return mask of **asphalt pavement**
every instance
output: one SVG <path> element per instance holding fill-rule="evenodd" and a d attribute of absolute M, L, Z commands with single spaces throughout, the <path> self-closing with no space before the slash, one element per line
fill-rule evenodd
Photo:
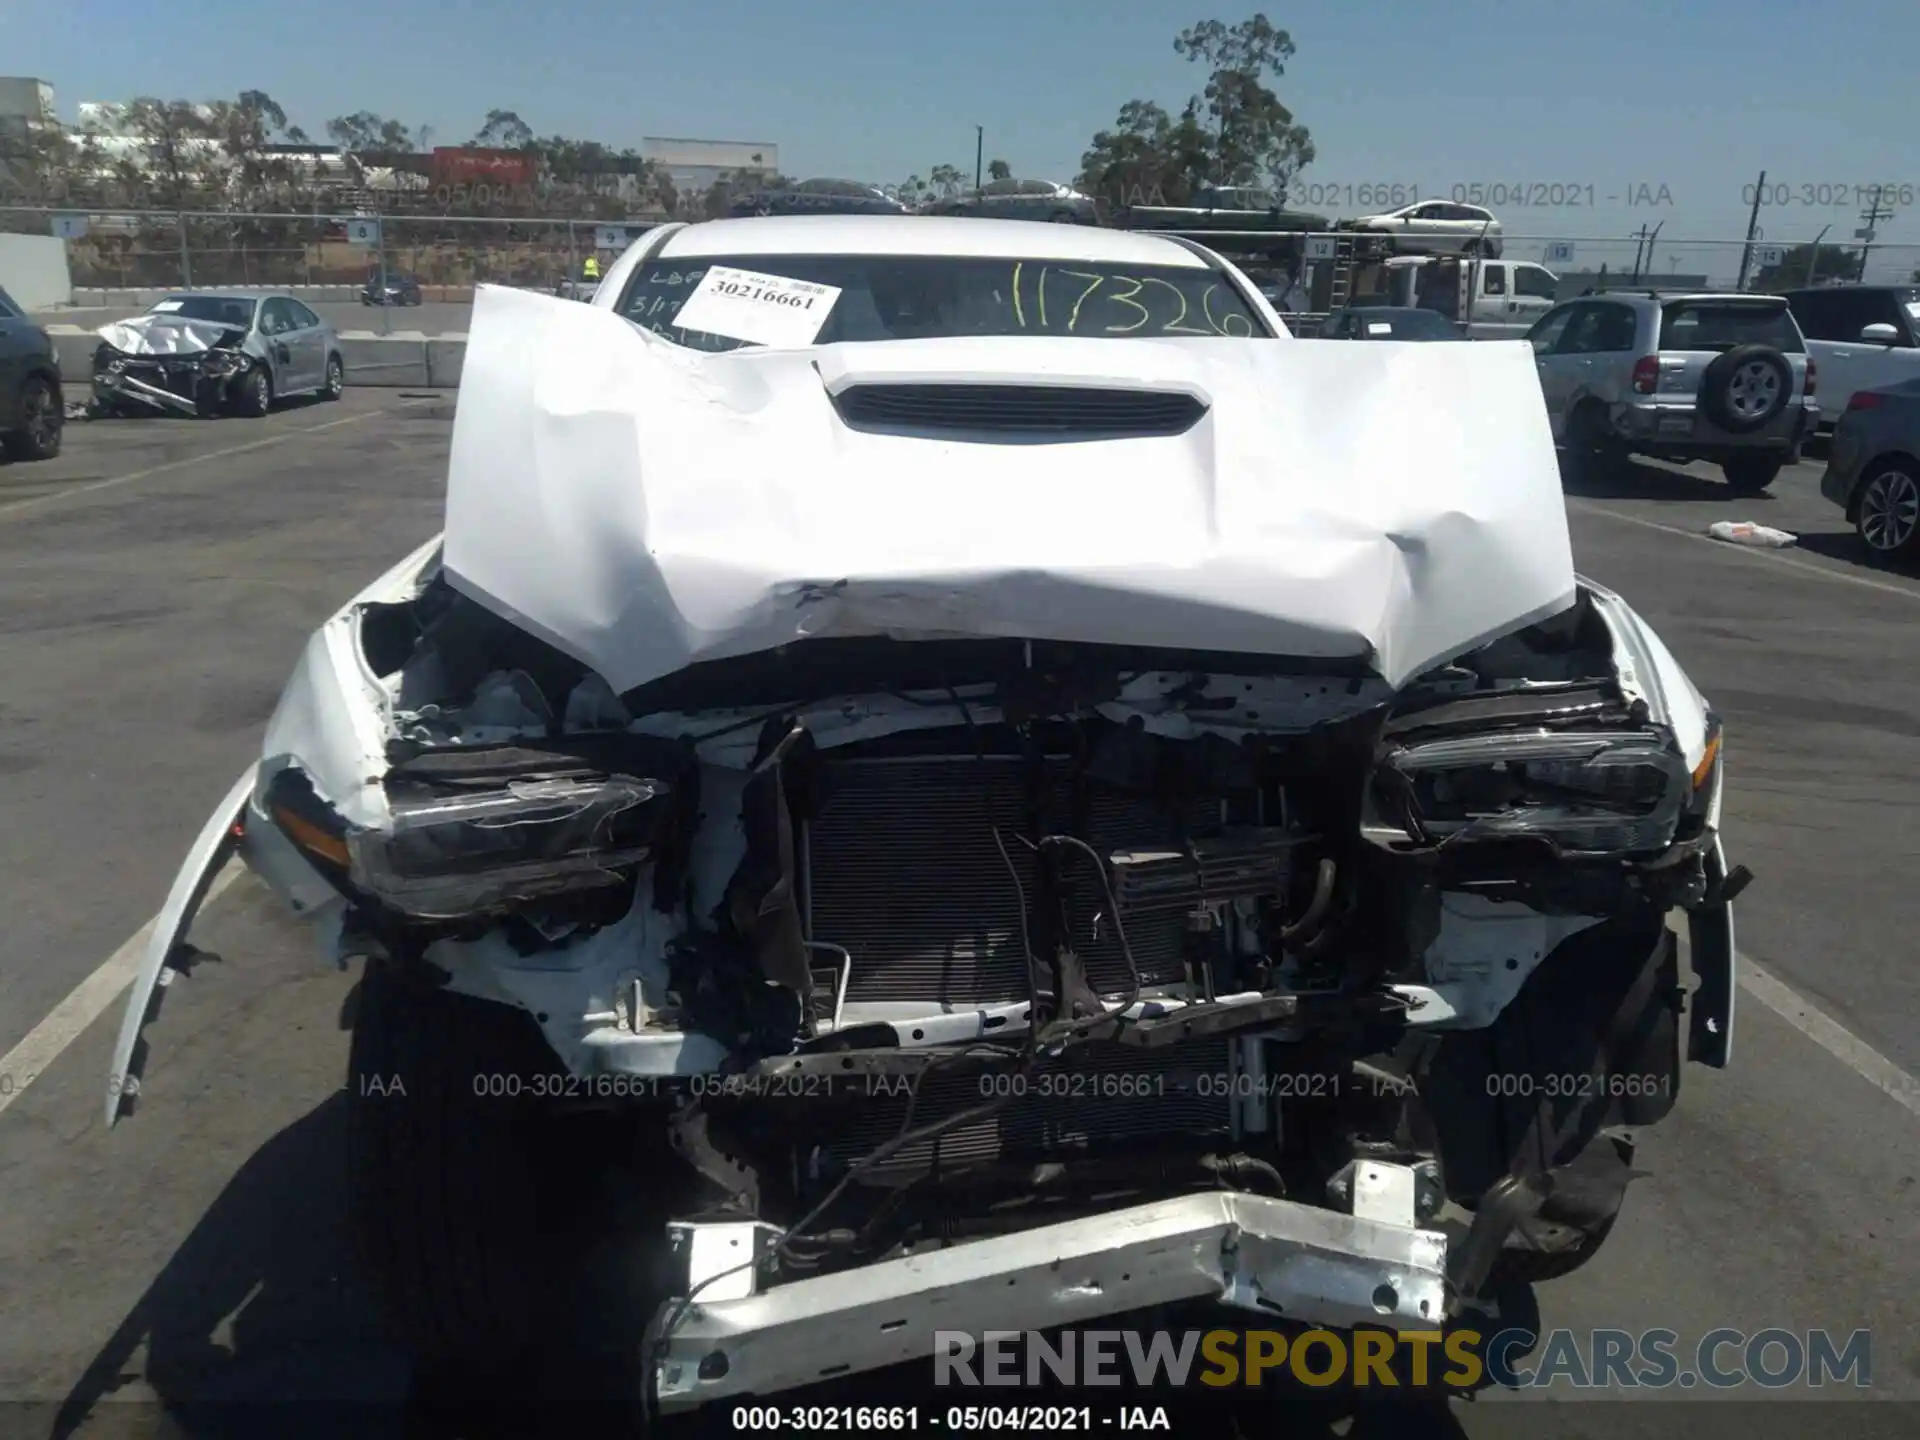
<path fill-rule="evenodd" d="M 471 305 L 429 301 L 417 306 L 386 307 L 386 318 L 394 332 L 411 331 L 431 336 L 466 333 L 471 319 Z M 351 301 L 304 302 L 337 330 L 383 332 L 382 308 Z M 144 306 L 93 307 L 38 311 L 32 318 L 40 325 L 72 325 L 90 329 L 146 312 Z"/>
<path fill-rule="evenodd" d="M 147 420 L 75 425 L 57 462 L 0 467 L 0 908 L 7 920 L 0 978 L 0 1069 L 35 1062 L 0 1078 L 0 1429 L 9 1435 L 287 1435 L 289 1410 L 239 1430 L 199 1404 L 388 1402 L 405 1393 L 405 1368 L 367 1303 L 347 1252 L 341 1216 L 343 1015 L 355 977 L 320 964 L 308 937 L 244 874 L 213 900 L 193 933 L 203 961 L 167 992 L 138 1113 L 109 1133 L 99 1118 L 120 996 L 88 977 L 128 956 L 203 819 L 245 766 L 306 634 L 344 598 L 438 528 L 451 410 L 448 398 L 351 389 L 339 404 L 294 404 L 261 422 Z M 1873 1330 L 1872 1396 L 1906 1403 L 1843 1404 L 1830 1392 L 1679 1393 L 1551 1406 L 1514 1394 L 1339 1429 L 1328 1397 L 1295 1399 L 1267 1433 L 1492 1437 L 1721 1435 L 1849 1440 L 1920 1435 L 1920 1089 L 1920 982 L 1914 978 L 1920 786 L 1920 576 L 1869 567 L 1817 489 L 1817 464 L 1787 471 L 1767 498 L 1735 499 L 1707 472 L 1648 466 L 1568 500 L 1578 563 L 1652 620 L 1727 723 L 1727 851 L 1759 877 L 1736 905 L 1746 970 L 1731 1070 L 1686 1069 L 1675 1114 L 1641 1137 L 1638 1179 L 1606 1251 L 1574 1276 L 1503 1299 L 1501 1320 L 1542 1326 L 1668 1328 L 1693 1341 L 1716 1327 Z M 1801 534 L 1797 550 L 1758 553 L 1701 538 L 1721 518 L 1760 520 Z M 385 1434 L 371 1409 L 334 1433 Z M 872 1403 L 884 1379 L 839 1397 Z"/>

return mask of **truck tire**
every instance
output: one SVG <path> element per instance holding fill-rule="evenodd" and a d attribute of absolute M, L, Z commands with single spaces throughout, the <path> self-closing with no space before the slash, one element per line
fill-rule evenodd
<path fill-rule="evenodd" d="M 639 1339 L 660 1293 L 657 1264 L 601 1217 L 623 1202 L 629 1211 L 650 1212 L 648 1190 L 661 1182 L 657 1159 L 635 1167 L 638 1184 L 623 1175 L 621 1148 L 607 1140 L 605 1115 L 564 1116 L 534 1092 L 540 1078 L 564 1073 L 528 1014 L 413 981 L 382 961 L 370 961 L 361 981 L 355 1009 L 346 1101 L 349 1215 L 360 1263 L 411 1361 L 415 1401 L 437 1413 L 496 1403 L 503 1394 L 566 1395 L 575 1400 L 604 1386 L 631 1395 L 638 1380 Z"/>
<path fill-rule="evenodd" d="M 21 423 L 20 428 L 10 433 L 0 434 L 0 447 L 10 459 L 21 462 L 52 460 L 60 454 L 64 425 L 64 413 L 61 400 L 53 384 L 45 376 L 34 374 L 25 379 L 17 398 L 17 410 Z"/>
<path fill-rule="evenodd" d="M 1709 420 L 1730 433 L 1745 433 L 1757 430 L 1774 420 L 1787 407 L 1793 391 L 1793 372 L 1784 354 L 1774 347 L 1758 344 L 1736 345 L 1709 364 L 1700 384 L 1698 402 Z"/>

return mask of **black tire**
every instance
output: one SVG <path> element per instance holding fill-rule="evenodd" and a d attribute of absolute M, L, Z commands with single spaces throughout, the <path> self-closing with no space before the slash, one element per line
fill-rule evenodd
<path fill-rule="evenodd" d="M 1607 426 L 1605 411 L 1598 401 L 1580 402 L 1566 424 L 1563 446 L 1567 477 L 1579 483 L 1594 483 L 1609 478 L 1624 465 L 1627 454 L 1625 447 Z"/>
<path fill-rule="evenodd" d="M 440 1409 L 466 1398 L 490 1405 L 506 1394 L 577 1394 L 585 1379 L 636 1395 L 641 1332 L 661 1291 L 657 1274 L 634 1262 L 644 1242 L 617 1233 L 663 1184 L 664 1139 L 628 1174 L 602 1115 L 565 1116 L 533 1092 L 539 1078 L 558 1076 L 560 1066 L 526 1012 L 414 983 L 375 960 L 362 977 L 356 1005 L 347 1090 L 349 1214 L 360 1263 L 412 1363 L 414 1395 Z"/>
<path fill-rule="evenodd" d="M 271 377 L 265 365 L 257 363 L 233 383 L 232 406 L 235 413 L 246 418 L 263 418 L 270 412 L 274 397 Z"/>
<path fill-rule="evenodd" d="M 1758 344 L 1736 345 L 1709 364 L 1702 378 L 1698 397 L 1701 410 L 1712 423 L 1733 434 L 1756 431 L 1777 418 L 1792 398 L 1793 374 L 1785 355 L 1774 347 Z"/>
<path fill-rule="evenodd" d="M 1728 484 L 1735 492 L 1745 495 L 1759 494 L 1765 491 L 1777 477 L 1784 463 L 1780 456 L 1754 453 L 1731 456 L 1721 462 L 1721 469 Z"/>
<path fill-rule="evenodd" d="M 1920 470 L 1905 460 L 1879 461 L 1865 468 L 1866 477 L 1854 507 L 1856 529 L 1863 544 L 1875 555 L 1887 559 L 1910 559 L 1920 554 Z"/>
<path fill-rule="evenodd" d="M 330 402 L 340 400 L 344 390 L 344 367 L 342 358 L 335 354 L 328 357 L 323 385 L 320 391 L 320 398 Z"/>
<path fill-rule="evenodd" d="M 64 409 L 51 381 L 41 375 L 30 375 L 22 385 L 18 398 L 20 428 L 5 435 L 3 441 L 7 456 L 14 461 L 26 462 L 51 460 L 60 453 L 64 429 Z"/>

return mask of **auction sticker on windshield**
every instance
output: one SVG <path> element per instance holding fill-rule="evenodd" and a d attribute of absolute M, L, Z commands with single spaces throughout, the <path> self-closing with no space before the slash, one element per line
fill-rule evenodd
<path fill-rule="evenodd" d="M 703 332 L 760 345 L 782 347 L 811 345 L 828 319 L 842 289 L 787 277 L 714 265 L 689 296 L 673 321 L 682 330 Z"/>

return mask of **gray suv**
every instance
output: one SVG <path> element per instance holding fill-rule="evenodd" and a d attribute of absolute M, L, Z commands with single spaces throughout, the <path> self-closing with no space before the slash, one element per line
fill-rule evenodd
<path fill-rule="evenodd" d="M 1743 493 L 1763 492 L 1818 424 L 1814 364 L 1785 300 L 1777 296 L 1640 292 L 1586 295 L 1549 310 L 1529 331 L 1555 440 L 1574 473 L 1589 478 L 1615 467 L 1630 453 L 1679 462 L 1702 460 L 1718 463 L 1731 487 Z"/>

